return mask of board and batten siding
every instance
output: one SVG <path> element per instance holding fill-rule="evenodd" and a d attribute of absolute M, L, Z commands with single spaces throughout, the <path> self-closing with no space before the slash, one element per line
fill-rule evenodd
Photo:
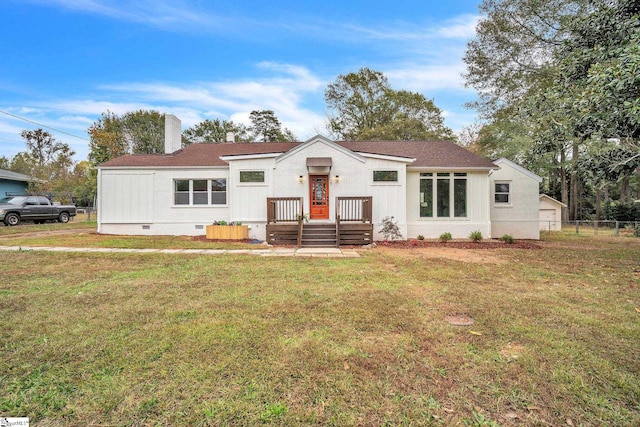
<path fill-rule="evenodd" d="M 491 227 L 488 195 L 489 189 L 489 183 L 488 172 L 455 170 L 448 171 L 442 170 L 409 170 L 407 174 L 407 202 L 406 206 L 408 227 L 408 234 L 404 237 L 415 238 L 420 235 L 430 239 L 436 239 L 442 234 L 448 232 L 455 238 L 468 238 L 471 232 L 480 231 L 485 238 L 491 237 Z M 432 172 L 435 180 L 437 172 L 467 172 L 467 202 L 466 207 L 468 216 L 458 218 L 454 217 L 446 218 L 430 218 L 420 217 L 420 176 L 421 172 Z"/>
<path fill-rule="evenodd" d="M 153 172 L 100 171 L 99 185 L 101 198 L 98 202 L 98 215 L 100 223 L 140 223 L 153 221 L 153 184 L 154 176 Z"/>
<path fill-rule="evenodd" d="M 99 169 L 98 233 L 140 235 L 188 235 L 193 236 L 205 234 L 205 226 L 216 220 L 229 218 L 229 204 L 219 205 L 185 206 L 174 204 L 174 179 L 203 179 L 228 178 L 228 169 L 196 168 L 184 168 L 176 169 L 164 168 L 146 171 L 125 169 Z M 227 198 L 229 193 L 229 186 L 227 182 Z"/>
<path fill-rule="evenodd" d="M 372 213 L 374 228 L 374 240 L 384 240 L 384 235 L 379 232 L 382 227 L 382 220 L 386 217 L 393 217 L 393 222 L 396 222 L 402 236 L 406 238 L 408 232 L 407 227 L 407 222 L 406 199 L 407 195 L 406 184 L 406 163 L 392 160 L 373 158 L 367 158 L 366 165 L 366 179 L 364 176 L 360 178 L 368 187 L 365 191 L 365 195 L 371 195 L 373 202 L 373 209 Z M 398 171 L 398 182 L 374 182 L 373 177 L 374 171 Z"/>
<path fill-rule="evenodd" d="M 333 166 L 328 174 L 319 173 L 319 175 L 329 175 L 329 221 L 335 221 L 335 198 L 343 196 L 363 196 L 368 195 L 368 189 L 363 179 L 366 170 L 364 160 L 356 156 L 347 154 L 344 149 L 332 143 L 327 143 L 321 139 L 305 146 L 303 150 L 296 151 L 276 161 L 274 172 L 273 197 L 302 197 L 304 201 L 304 213 L 310 213 L 309 172 L 306 165 L 307 158 L 320 157 L 331 157 Z M 337 176 L 341 177 L 338 181 L 334 178 Z M 298 179 L 303 176 L 303 183 Z"/>

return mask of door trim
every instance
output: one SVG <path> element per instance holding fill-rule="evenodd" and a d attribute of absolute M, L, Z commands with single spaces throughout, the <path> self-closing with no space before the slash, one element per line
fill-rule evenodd
<path fill-rule="evenodd" d="M 329 219 L 329 175 L 309 175 L 309 215 L 310 219 Z M 318 193 L 314 194 L 314 187 L 317 182 L 323 182 L 324 186 L 324 204 L 314 204 L 318 200 L 313 197 Z"/>

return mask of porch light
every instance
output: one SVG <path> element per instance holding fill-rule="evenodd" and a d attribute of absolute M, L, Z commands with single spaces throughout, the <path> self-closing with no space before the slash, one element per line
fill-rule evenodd
<path fill-rule="evenodd" d="M 303 175 L 300 175 L 298 178 L 298 179 L 300 183 L 304 183 L 305 179 Z"/>
<path fill-rule="evenodd" d="M 333 180 L 335 183 L 339 183 L 341 179 L 342 178 L 338 175 L 335 175 Z"/>

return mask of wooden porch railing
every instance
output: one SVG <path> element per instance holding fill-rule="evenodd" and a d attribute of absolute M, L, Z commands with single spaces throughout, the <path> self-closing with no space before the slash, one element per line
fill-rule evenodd
<path fill-rule="evenodd" d="M 297 230 L 297 236 L 296 240 L 299 247 L 301 245 L 302 237 L 302 229 L 304 216 L 303 199 L 302 197 L 269 197 L 267 200 L 267 237 L 269 241 L 270 229 L 275 229 L 277 223 L 295 223 Z"/>
<path fill-rule="evenodd" d="M 372 242 L 373 236 L 372 209 L 372 197 L 336 197 L 335 202 L 335 242 L 336 246 L 345 245 L 364 245 Z M 303 242 L 304 212 L 304 203 L 302 197 L 269 197 L 267 201 L 267 221 L 266 230 L 268 243 L 273 244 L 302 246 Z M 331 227 L 330 223 L 315 224 L 305 232 L 305 244 L 310 245 L 318 244 L 318 241 L 331 241 L 324 232 L 319 232 L 319 228 Z"/>
<path fill-rule="evenodd" d="M 372 199 L 371 195 L 366 197 L 336 197 L 336 221 L 353 222 L 361 222 L 366 223 L 372 221 Z"/>
<path fill-rule="evenodd" d="M 335 205 L 336 211 L 335 218 L 335 222 L 337 241 L 337 246 L 344 244 L 360 244 L 368 238 L 371 243 L 373 226 L 372 221 L 372 196 L 365 196 L 363 197 L 337 197 Z M 366 226 L 347 226 L 342 223 L 359 223 L 366 224 Z"/>

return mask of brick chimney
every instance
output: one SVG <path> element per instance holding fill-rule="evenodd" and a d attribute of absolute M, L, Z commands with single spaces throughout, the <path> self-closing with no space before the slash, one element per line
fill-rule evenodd
<path fill-rule="evenodd" d="M 181 149 L 182 148 L 181 133 L 181 121 L 176 116 L 169 114 L 165 114 L 165 149 L 164 147 L 165 154 L 170 154 Z"/>

